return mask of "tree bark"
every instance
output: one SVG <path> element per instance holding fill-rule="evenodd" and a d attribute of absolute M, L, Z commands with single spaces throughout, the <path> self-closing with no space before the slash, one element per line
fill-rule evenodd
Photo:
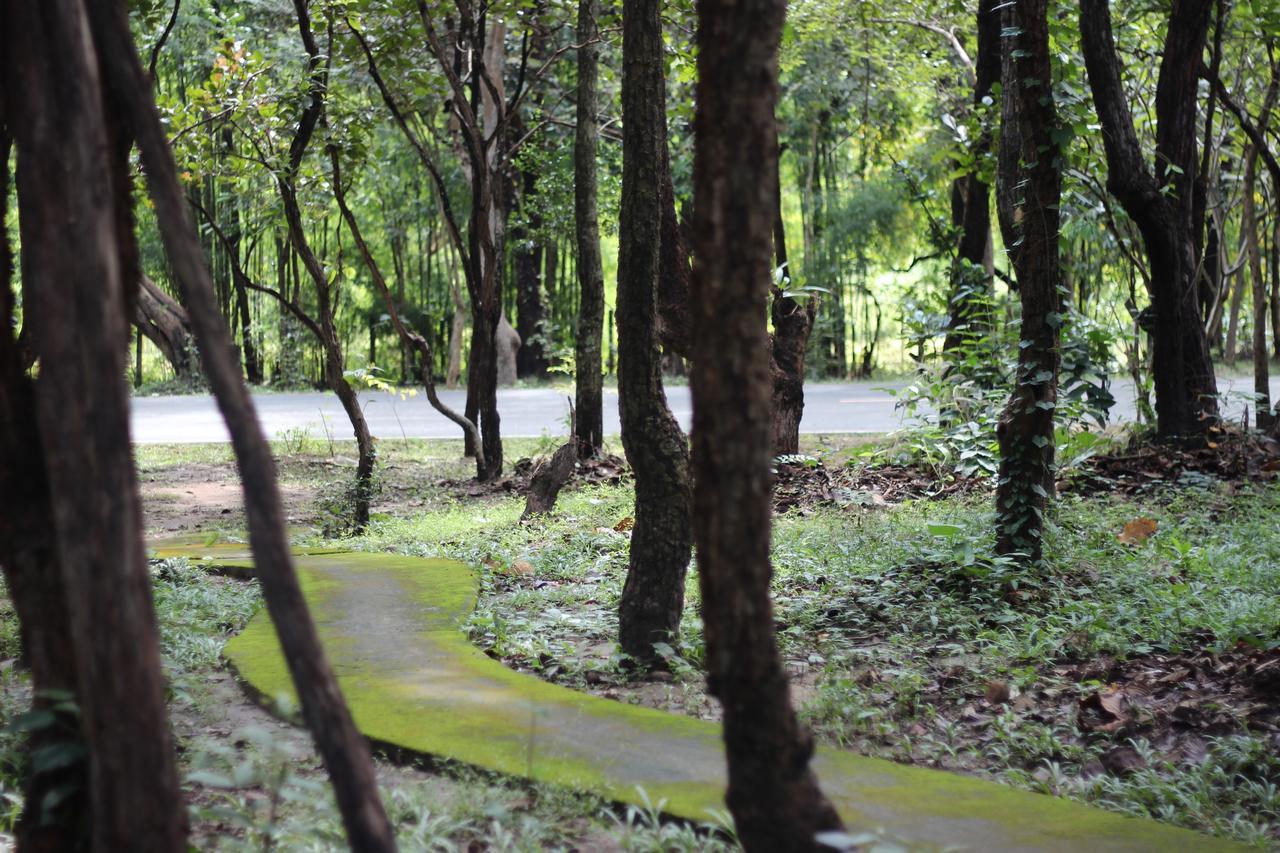
<path fill-rule="evenodd" d="M 635 477 L 635 525 L 632 532 L 628 573 L 619 606 L 620 648 L 644 666 L 658 663 L 654 642 L 671 642 L 678 633 L 684 598 L 684 583 L 692 544 L 688 450 L 684 434 L 666 404 L 658 345 L 657 314 L 661 243 L 662 199 L 661 178 L 665 100 L 662 33 L 658 0 L 623 0 L 623 179 L 619 237 L 619 272 L 617 286 L 619 404 L 623 447 Z"/>
<path fill-rule="evenodd" d="M 140 276 L 133 322 L 139 331 L 153 343 L 173 369 L 178 380 L 190 380 L 199 377 L 198 356 L 195 350 L 193 335 L 186 309 L 146 276 Z"/>
<path fill-rule="evenodd" d="M 782 208 L 780 177 L 774 184 L 773 205 L 773 245 L 776 268 L 782 271 L 782 283 L 774 283 L 770 276 L 772 298 L 769 312 L 774 330 L 769 341 L 772 412 L 771 425 L 773 454 L 778 455 L 799 453 L 799 426 L 803 415 L 804 401 L 805 353 L 816 315 L 817 303 L 813 297 L 800 301 L 787 294 L 786 288 L 791 279 Z"/>
<path fill-rule="evenodd" d="M 550 513 L 554 507 L 560 491 L 572 476 L 578 460 L 578 448 L 575 438 L 571 435 L 570 440 L 556 450 L 549 460 L 540 465 L 532 477 L 527 495 L 525 508 L 521 517 L 523 521 L 537 515 Z"/>
<path fill-rule="evenodd" d="M 83 739 L 78 719 L 58 697 L 78 705 L 76 667 L 62 568 L 58 561 L 55 523 L 48 480 L 44 465 L 45 451 L 36 419 L 35 389 L 13 332 L 7 326 L 0 333 L 0 567 L 19 622 L 23 658 L 31 674 L 32 710 L 53 712 L 54 723 L 29 732 L 27 751 L 83 749 Z M 23 785 L 23 812 L 15 832 L 20 849 L 34 851 L 80 850 L 88 844 L 87 767 L 83 761 L 36 773 L 29 762 Z M 5 130 L 4 99 L 0 94 L 0 318 L 12 319 L 15 308 L 11 290 L 12 260 L 6 224 L 10 186 L 9 159 L 12 143 Z M 79 792 L 51 808 L 44 806 L 46 796 L 63 785 Z"/>
<path fill-rule="evenodd" d="M 61 570 L 74 657 L 81 724 L 88 755 L 90 846 L 97 850 L 175 851 L 185 849 L 187 829 L 164 698 L 165 689 L 142 535 L 141 510 L 130 445 L 128 398 L 123 380 L 136 253 L 132 241 L 126 148 L 107 117 L 113 112 L 104 91 L 86 9 L 78 0 L 56 0 L 40 4 L 8 3 L 3 20 L 6 112 L 19 149 L 18 193 L 24 281 L 38 282 L 24 316 L 31 322 L 40 370 L 34 389 L 36 424 L 42 448 L 56 558 L 39 570 Z M 38 547 L 47 530 L 32 530 L 29 544 Z"/>
<path fill-rule="evenodd" d="M 204 369 L 230 433 L 242 480 L 251 547 L 264 596 L 301 703 L 304 717 L 331 778 L 352 850 L 394 851 L 392 830 L 380 800 L 368 745 L 354 725 L 320 644 L 293 566 L 273 460 L 232 350 L 230 335 L 218 311 L 212 283 L 179 184 L 176 168 L 138 60 L 122 7 L 103 3 L 90 5 L 97 42 L 110 83 L 120 99 L 120 109 L 139 146 L 165 249 L 188 307 L 199 342 Z M 141 834 L 109 849 L 139 849 L 139 840 L 149 838 Z M 295 0 L 302 24 L 308 21 L 305 0 Z M 124 740 L 123 746 L 136 750 L 140 744 Z M 184 814 L 180 804 L 173 814 Z"/>
<path fill-rule="evenodd" d="M 997 425 L 1000 459 L 996 501 L 996 551 L 1000 554 L 1019 554 L 1032 563 L 1041 560 L 1044 517 L 1054 486 L 1054 428 L 1059 360 L 1059 335 L 1064 307 L 1060 275 L 1059 236 L 1061 185 L 1061 156 L 1053 135 L 1057 118 L 1050 82 L 1053 78 L 1050 55 L 1047 0 L 1022 0 L 1003 6 L 1002 29 L 1012 35 L 1001 60 L 1002 107 L 997 188 L 998 210 L 1003 239 L 1013 266 L 1022 311 L 1016 385 Z"/>
<path fill-rule="evenodd" d="M 1198 167 L 1196 131 L 1198 80 L 1213 0 L 1175 0 L 1168 23 L 1155 100 L 1157 126 L 1154 174 L 1145 164 L 1124 89 L 1113 37 L 1108 0 L 1080 0 L 1081 43 L 1096 110 L 1102 127 L 1108 167 L 1107 186 L 1139 228 L 1147 251 L 1153 296 L 1153 376 L 1156 394 L 1157 434 L 1166 438 L 1200 435 L 1217 420 L 1216 379 L 1199 310 L 1196 275 L 1199 225 L 1193 221 L 1193 182 Z"/>
<path fill-rule="evenodd" d="M 579 456 L 584 459 L 598 454 L 603 446 L 602 340 L 605 303 L 597 205 L 597 178 L 596 155 L 597 146 L 598 26 L 599 0 L 579 0 L 577 35 L 579 46 L 577 57 L 578 75 L 574 158 L 575 180 L 575 235 L 577 247 L 577 273 L 580 295 L 575 342 L 575 405 Z"/>
<path fill-rule="evenodd" d="M 781 0 L 703 0 L 698 6 L 698 80 L 695 121 L 693 296 L 695 353 L 691 377 L 694 410 L 695 518 L 710 692 L 722 702 L 729 782 L 727 799 L 741 844 L 747 851 L 819 850 L 818 832 L 840 828 L 840 818 L 821 792 L 810 766 L 812 739 L 796 718 L 778 651 L 770 597 L 771 481 L 770 383 L 765 319 L 771 268 L 770 238 L 774 219 L 777 148 L 774 109 L 778 91 L 777 53 L 786 6 Z"/>
<path fill-rule="evenodd" d="M 324 115 L 324 99 L 328 83 L 327 65 L 312 31 L 307 0 L 294 0 L 299 33 L 308 59 L 308 93 L 306 103 L 290 146 L 288 165 L 276 177 L 277 190 L 281 198 L 290 240 L 298 257 L 313 283 L 317 302 L 317 319 L 308 326 L 318 338 L 323 352 L 323 373 L 325 381 L 338 399 L 348 417 L 357 446 L 357 470 L 352 496 L 352 525 L 357 533 L 367 525 L 373 494 L 373 473 L 376 463 L 376 448 L 356 392 L 346 378 L 341 338 L 337 332 L 333 287 L 323 265 L 315 254 L 307 238 L 297 195 L 297 180 L 303 159 L 312 138 Z"/>
<path fill-rule="evenodd" d="M 1263 274 L 1263 261 L 1259 235 L 1262 225 L 1257 214 L 1255 199 L 1258 177 L 1259 148 L 1251 145 L 1246 156 L 1241 227 L 1246 244 L 1248 270 L 1252 283 L 1253 321 L 1252 359 L 1254 367 L 1256 427 L 1260 430 L 1272 429 L 1275 419 L 1271 405 L 1269 378 L 1269 352 L 1266 335 L 1269 309 L 1268 287 Z M 1270 79 L 1257 125 L 1259 134 L 1265 139 L 1272 111 L 1280 94 L 1280 64 L 1272 63 Z"/>

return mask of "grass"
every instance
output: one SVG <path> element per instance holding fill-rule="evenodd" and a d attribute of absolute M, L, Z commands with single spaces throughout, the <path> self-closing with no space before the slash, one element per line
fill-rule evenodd
<path fill-rule="evenodd" d="M 1241 727 L 1208 735 L 1200 761 L 1178 761 L 1161 743 L 1078 729 L 1074 715 L 1080 699 L 1104 687 L 1095 678 L 1063 672 L 1064 662 L 1280 646 L 1280 488 L 1236 487 L 1208 480 L 1141 499 L 1064 496 L 1054 508 L 1043 571 L 1024 576 L 990 553 L 991 509 L 984 498 L 959 498 L 878 508 L 816 509 L 776 520 L 774 597 L 780 644 L 804 718 L 824 742 L 904 761 L 969 772 L 1274 848 L 1280 835 L 1280 760 L 1266 733 Z M 473 641 L 517 667 L 577 688 L 705 717 L 719 713 L 704 691 L 697 584 L 690 575 L 682 637 L 667 650 L 673 674 L 663 680 L 634 681 L 615 650 L 616 609 L 627 565 L 628 536 L 613 529 L 634 512 L 629 484 L 570 489 L 550 518 L 522 524 L 518 497 L 456 498 L 439 480 L 468 478 L 472 471 L 457 442 L 391 439 L 381 444 L 384 492 L 374 524 L 347 548 L 458 558 L 480 569 L 483 596 L 468 626 Z M 442 776 L 380 766 L 385 796 L 406 849 L 450 849 L 475 843 L 502 849 L 608 845 L 625 849 L 698 849 L 710 839 L 687 827 L 664 824 L 642 809 L 618 816 L 595 801 L 452 770 Z M 335 849 L 339 824 L 314 758 L 303 746 L 251 731 L 192 735 L 183 741 L 184 770 L 211 784 L 192 784 L 195 817 L 215 849 L 259 848 L 265 836 L 286 849 Z M 222 643 L 258 605 L 256 589 L 169 562 L 155 568 L 155 592 L 175 713 L 190 716 L 197 732 Z M 274 437 L 283 481 L 321 486 L 349 477 L 346 449 L 313 432 Z M 135 453 L 143 476 L 197 464 L 230 466 L 230 450 L 222 445 L 139 446 Z M 13 808 L 19 739 L 0 736 L 0 819 Z M 803 450 L 837 465 L 866 446 L 866 437 L 806 438 Z M 0 672 L 0 713 L 10 720 L 28 700 L 19 670 Z M 1156 519 L 1158 533 L 1138 546 L 1120 544 L 1115 535 L 1137 516 Z M 1096 772 L 1099 762 L 1121 746 L 1139 754 L 1140 766 L 1126 773 Z M 1038 704 L 991 706 L 982 697 L 993 681 Z M 549 451 L 558 439 L 507 441 L 507 460 Z M 0 646 L 13 658 L 17 640 L 12 614 L 0 609 Z"/>
<path fill-rule="evenodd" d="M 990 554 L 991 508 L 983 498 L 910 503 L 879 510 L 826 510 L 784 516 L 776 522 L 774 595 L 781 650 L 796 679 L 805 717 L 822 741 L 905 761 L 974 773 L 1267 846 L 1275 843 L 1280 822 L 1280 762 L 1266 732 L 1237 731 L 1211 736 L 1199 763 L 1180 763 L 1143 741 L 1076 729 L 1077 703 L 1101 685 L 1064 676 L 1058 663 L 1280 645 L 1280 528 L 1280 491 L 1273 487 L 1229 487 L 1211 483 L 1143 499 L 1063 497 L 1046 538 L 1047 568 L 1029 575 Z M 682 637 L 669 651 L 675 680 L 658 684 L 630 681 L 615 648 L 616 608 L 626 570 L 628 539 L 612 529 L 632 512 L 630 489 L 625 485 L 586 488 L 565 494 L 552 519 L 522 525 L 519 500 L 444 505 L 423 514 L 381 521 L 348 547 L 457 558 L 482 568 L 482 600 L 469 626 L 474 641 L 515 666 L 579 688 L 702 716 L 716 713 L 702 686 L 703 650 L 696 584 L 690 576 Z M 1015 695 L 1061 695 L 1053 708 L 989 708 L 981 699 L 991 682 L 1007 683 Z M 1139 751 L 1143 766 L 1134 773 L 1096 773 L 1099 761 L 1121 746 Z M 1143 515 L 1156 519 L 1159 533 L 1135 548 L 1115 539 L 1126 522 Z M 977 723 L 957 719 L 961 707 L 980 705 Z"/>
<path fill-rule="evenodd" d="M 262 604 L 257 585 L 211 575 L 179 559 L 152 562 L 152 588 L 161 636 L 161 650 L 193 826 L 193 842 L 198 849 L 223 851 L 260 850 L 333 851 L 346 849 L 340 818 L 322 769 L 305 733 L 247 708 L 240 726 L 226 729 L 226 719 L 210 712 L 220 704 L 241 702 L 221 670 L 221 648 Z M 383 799 L 403 850 L 479 849 L 505 851 L 604 849 L 647 851 L 722 849 L 725 843 L 707 833 L 724 829 L 663 823 L 658 808 L 614 811 L 597 798 L 574 794 L 561 788 L 513 783 L 455 766 L 423 770 L 377 761 Z M 11 724 L 25 711 L 31 697 L 27 675 L 14 666 L 0 667 L 0 847 L 9 842 L 21 809 L 21 781 L 25 759 L 21 730 Z M 0 608 L 0 642 L 6 655 L 17 652 L 16 619 L 9 607 Z"/>

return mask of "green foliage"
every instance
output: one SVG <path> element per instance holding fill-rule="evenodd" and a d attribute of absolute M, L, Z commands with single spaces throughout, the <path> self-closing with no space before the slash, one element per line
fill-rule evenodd
<path fill-rule="evenodd" d="M 907 424 L 893 435 L 892 460 L 929 467 L 934 473 L 974 477 L 994 475 L 999 467 L 999 451 L 995 430 L 1012 388 L 1015 365 L 1015 345 L 1010 330 L 965 337 L 939 361 L 920 360 L 914 381 L 894 393 Z M 1104 426 L 1115 400 L 1109 389 L 1113 338 L 1103 326 L 1070 309 L 1061 320 L 1063 326 L 1056 420 L 1059 437 L 1067 445 L 1058 457 L 1059 470 L 1079 464 L 1103 446 L 1103 440 L 1083 431 L 1087 425 Z M 943 333 L 943 327 L 929 318 L 941 319 L 940 315 L 920 315 L 917 333 L 921 342 Z"/>

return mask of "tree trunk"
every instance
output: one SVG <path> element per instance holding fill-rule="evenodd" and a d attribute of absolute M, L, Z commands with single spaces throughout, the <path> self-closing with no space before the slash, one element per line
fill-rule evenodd
<path fill-rule="evenodd" d="M 575 343 L 575 406 L 579 454 L 583 459 L 598 454 L 603 444 L 602 337 L 605 301 L 597 206 L 596 154 L 598 134 L 597 120 L 598 48 L 597 41 L 599 0 L 579 0 L 577 38 L 580 45 L 577 58 L 578 70 L 576 126 L 574 153 L 575 183 L 575 234 L 577 246 L 577 274 L 580 296 Z"/>
<path fill-rule="evenodd" d="M 44 459 L 45 453 L 36 416 L 35 389 L 13 333 L 8 325 L 0 333 L 0 567 L 19 622 L 23 658 L 31 674 L 32 710 L 54 713 L 54 724 L 30 730 L 27 751 L 83 749 L 83 738 L 78 720 L 57 697 L 61 695 L 78 705 L 75 651 L 73 647 L 62 568 L 58 560 L 55 523 Z M 88 846 L 87 768 L 84 762 L 36 773 L 29 761 L 23 785 L 23 812 L 15 832 L 20 850 L 76 850 Z M 0 317 L 10 320 L 15 314 L 11 290 L 12 261 L 7 228 L 10 140 L 5 134 L 6 122 L 0 97 Z M 45 807 L 46 796 L 62 786 L 79 792 L 52 807 Z"/>
<path fill-rule="evenodd" d="M 1246 245 L 1248 271 L 1252 282 L 1253 324 L 1252 354 L 1256 397 L 1256 425 L 1259 430 L 1269 430 L 1275 420 L 1271 406 L 1269 379 L 1269 352 L 1266 335 L 1269 304 L 1267 283 L 1263 275 L 1263 258 L 1260 243 L 1261 222 L 1257 213 L 1255 199 L 1258 188 L 1258 165 L 1260 150 L 1251 144 L 1246 155 L 1243 195 L 1241 228 Z M 1270 79 L 1256 127 L 1264 139 L 1277 98 L 1280 94 L 1280 65 L 1273 64 Z"/>
<path fill-rule="evenodd" d="M 1054 424 L 1063 300 L 1060 278 L 1059 235 L 1062 160 L 1052 134 L 1058 122 L 1050 82 L 1053 78 L 1050 55 L 1047 0 L 1023 0 L 1003 7 L 1002 31 L 1016 34 L 1002 53 L 1002 97 L 997 196 L 1001 230 L 1014 270 L 1022 310 L 1016 385 L 997 425 L 1000 459 L 996 504 L 996 551 L 1000 554 L 1020 554 L 1033 564 L 1041 560 L 1044 517 L 1054 486 Z"/>
<path fill-rule="evenodd" d="M 773 245 L 776 268 L 782 271 L 782 284 L 772 282 L 770 314 L 773 330 L 769 343 L 772 410 L 771 426 L 773 454 L 778 455 L 799 453 L 799 426 L 803 415 L 804 399 L 805 355 L 809 336 L 816 316 L 817 302 L 812 297 L 801 301 L 787 295 L 787 287 L 791 280 L 782 209 L 781 185 L 779 179 L 775 184 L 773 198 Z"/>
<path fill-rule="evenodd" d="M 1193 221 L 1193 183 L 1196 173 L 1198 75 L 1201 67 L 1212 0 L 1181 0 L 1173 5 L 1165 40 L 1156 93 L 1157 132 L 1154 175 L 1145 163 L 1121 79 L 1107 0 L 1080 0 L 1081 43 L 1108 161 L 1108 187 L 1140 229 L 1146 249 L 1153 293 L 1153 375 L 1156 393 L 1157 433 L 1163 437 L 1199 436 L 1217 420 L 1216 379 L 1197 302 L 1198 224 Z"/>
<path fill-rule="evenodd" d="M 1223 353 L 1226 360 L 1230 363 L 1234 363 L 1237 359 L 1239 354 L 1238 335 L 1243 298 L 1246 282 L 1243 271 L 1238 270 L 1228 277 L 1227 287 L 1231 290 L 1228 307 L 1227 330 Z"/>
<path fill-rule="evenodd" d="M 39 281 L 34 303 L 25 306 L 40 367 L 35 384 L 35 412 L 53 529 L 28 531 L 30 547 L 44 548 L 51 537 L 57 557 L 39 571 L 61 570 L 76 668 L 76 690 L 88 759 L 90 842 L 93 850 L 175 851 L 185 849 L 187 826 L 165 706 L 165 688 L 142 534 L 141 508 L 129 439 L 129 406 L 124 380 L 128 319 L 136 272 L 126 147 L 107 117 L 116 113 L 105 97 L 85 7 L 77 0 L 7 5 L 4 52 L 7 120 L 18 144 L 18 192 L 24 281 Z"/>
<path fill-rule="evenodd" d="M 671 171 L 666 118 L 664 107 L 661 134 L 662 144 L 659 182 L 660 186 L 661 222 L 658 295 L 658 331 L 660 344 L 670 353 L 687 358 L 690 353 L 691 322 L 689 298 L 690 265 L 687 248 L 676 211 L 673 178 Z"/>
<path fill-rule="evenodd" d="M 139 331 L 152 341 L 172 367 L 178 380 L 189 380 L 199 378 L 198 359 L 186 310 L 146 276 L 140 276 L 133 322 Z"/>
<path fill-rule="evenodd" d="M 1269 257 L 1270 276 L 1271 284 L 1269 301 L 1273 351 L 1276 359 L 1280 361 L 1280 209 L 1273 217 L 1273 226 Z M 1280 194 L 1280 181 L 1274 185 L 1273 191 Z"/>
<path fill-rule="evenodd" d="M 992 144 L 991 128 L 984 122 L 982 131 L 973 142 L 971 152 L 974 159 L 974 170 L 960 179 L 960 237 L 955 261 L 952 266 L 947 333 L 944 342 L 944 352 L 965 342 L 977 339 L 991 325 L 990 304 L 992 288 L 990 202 L 990 188 L 981 178 L 981 161 L 990 155 Z M 977 13 L 977 48 L 974 63 L 973 109 L 981 111 L 984 99 L 990 97 L 994 83 L 1001 78 L 1000 5 L 996 0 L 980 0 Z"/>
<path fill-rule="evenodd" d="M 658 662 L 653 643 L 671 642 L 678 633 L 684 598 L 684 583 L 692 544 L 688 450 L 684 434 L 667 406 L 663 387 L 657 329 L 657 296 L 660 266 L 662 207 L 661 178 L 665 100 L 662 33 L 658 0 L 623 0 L 623 182 L 620 220 L 617 298 L 619 360 L 618 373 L 622 442 L 636 481 L 635 524 L 632 533 L 628 574 L 619 606 L 621 649 L 645 666 Z"/>
<path fill-rule="evenodd" d="M 218 312 L 212 284 L 180 188 L 175 167 L 121 8 L 103 3 L 91 4 L 98 44 L 111 83 L 124 102 L 119 106 L 138 141 L 165 248 L 184 296 L 199 341 L 205 371 L 231 436 L 244 489 L 246 516 L 255 563 L 265 599 L 302 706 L 303 715 L 332 780 L 337 801 L 353 851 L 394 851 L 393 834 L 380 800 L 368 746 L 351 719 L 312 622 L 292 562 L 273 458 L 255 415 L 252 401 L 232 354 L 231 338 Z M 295 8 L 304 34 L 310 32 L 306 0 L 296 0 Z M 135 849 L 152 838 L 144 833 L 108 849 Z M 122 741 L 124 747 L 135 750 L 145 743 Z M 173 814 L 185 813 L 179 803 Z"/>
<path fill-rule="evenodd" d="M 331 285 L 328 275 L 308 241 L 297 196 L 297 179 L 304 156 L 316 129 L 324 118 L 324 97 L 327 90 L 327 68 L 311 28 L 307 0 L 293 0 L 300 34 L 308 60 L 309 83 L 307 100 L 290 146 L 288 165 L 275 177 L 292 245 L 313 283 L 317 302 L 317 319 L 308 326 L 319 340 L 323 353 L 323 379 L 338 398 L 350 422 L 358 451 L 357 467 L 351 505 L 353 529 L 358 533 L 367 525 L 373 489 L 373 473 L 376 462 L 376 449 L 356 393 L 345 377 L 345 361 L 335 316 L 336 308 L 333 290 L 340 278 Z"/>
<path fill-rule="evenodd" d="M 771 482 L 770 382 L 765 317 L 771 267 L 770 237 L 775 216 L 777 52 L 786 7 L 782 0 L 704 0 L 698 5 L 698 80 L 695 121 L 693 294 L 695 355 L 692 370 L 697 550 L 707 653 L 709 691 L 722 702 L 729 781 L 727 799 L 740 842 L 747 851 L 821 850 L 818 833 L 840 828 L 840 818 L 820 790 L 809 764 L 813 742 L 794 714 L 777 645 L 770 598 Z"/>

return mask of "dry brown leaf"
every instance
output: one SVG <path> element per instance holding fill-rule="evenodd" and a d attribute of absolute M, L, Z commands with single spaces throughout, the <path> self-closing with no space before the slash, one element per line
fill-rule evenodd
<path fill-rule="evenodd" d="M 1130 720 L 1129 701 L 1123 690 L 1113 687 L 1107 690 L 1095 692 L 1080 700 L 1077 719 L 1080 729 L 1088 731 L 1115 732 L 1124 727 Z"/>
<path fill-rule="evenodd" d="M 529 576 L 534 574 L 534 567 L 527 561 L 519 560 L 512 563 L 509 569 L 510 573 L 523 576 Z"/>
<path fill-rule="evenodd" d="M 1155 519 L 1142 517 L 1130 521 L 1125 524 L 1122 531 L 1116 538 L 1122 543 L 1129 545 L 1138 545 L 1150 538 L 1157 531 L 1157 523 Z"/>
<path fill-rule="evenodd" d="M 614 531 L 619 532 L 625 532 L 631 530 L 634 526 L 634 519 L 630 515 L 620 520 L 613 528 Z"/>
<path fill-rule="evenodd" d="M 987 702 L 993 705 L 1001 705 L 1006 703 L 1010 700 L 1011 692 L 1010 687 L 1007 682 L 999 680 L 992 680 L 987 683 L 985 697 Z"/>

